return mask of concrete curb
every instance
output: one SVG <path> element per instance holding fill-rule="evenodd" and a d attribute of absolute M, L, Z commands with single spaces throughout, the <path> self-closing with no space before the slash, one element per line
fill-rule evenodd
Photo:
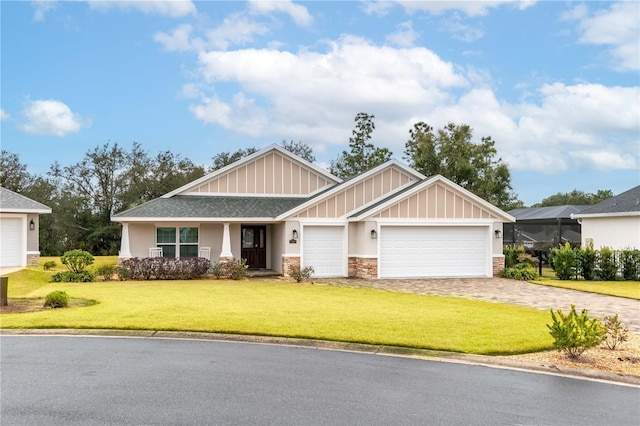
<path fill-rule="evenodd" d="M 11 335 L 107 337 L 124 338 L 183 339 L 239 342 L 259 344 L 279 345 L 365 353 L 376 355 L 409 357 L 434 361 L 458 363 L 531 372 L 583 379 L 595 380 L 633 386 L 640 387 L 640 377 L 590 369 L 575 369 L 518 360 L 497 356 L 490 356 L 474 355 L 451 352 L 400 347 L 305 339 L 263 336 L 180 331 L 137 330 L 98 329 L 0 329 L 0 336 Z"/>

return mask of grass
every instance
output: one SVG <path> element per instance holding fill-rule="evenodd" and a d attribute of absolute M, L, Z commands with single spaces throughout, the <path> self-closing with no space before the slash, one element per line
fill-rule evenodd
<path fill-rule="evenodd" d="M 226 281 L 222 280 L 97 282 L 93 283 L 49 283 L 52 273 L 36 269 L 24 270 L 10 275 L 9 298 L 42 298 L 51 291 L 63 290 L 73 298 L 97 301 L 95 305 L 25 313 L 5 313 L 0 318 L 0 328 L 65 328 L 179 330 L 304 338 L 483 354 L 515 354 L 550 349 L 552 341 L 545 324 L 550 320 L 547 312 L 526 308 L 456 298 L 395 293 L 382 291 L 274 281 Z"/>
<path fill-rule="evenodd" d="M 543 268 L 543 274 L 539 279 L 529 282 L 537 284 L 570 289 L 633 299 L 640 300 L 640 281 L 596 281 L 574 280 L 560 280 L 556 278 L 552 268 Z"/>

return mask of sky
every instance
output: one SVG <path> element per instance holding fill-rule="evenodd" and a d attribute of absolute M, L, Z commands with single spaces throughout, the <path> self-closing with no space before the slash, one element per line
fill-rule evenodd
<path fill-rule="evenodd" d="M 514 193 L 528 206 L 558 192 L 612 190 L 615 195 L 640 184 L 640 2 L 556 1 L 321 1 L 230 1 L 1 1 L 0 147 L 18 156 L 31 174 L 45 174 L 55 160 L 65 167 L 81 160 L 90 149 L 112 142 L 129 149 L 135 141 L 152 155 L 168 150 L 208 167 L 216 154 L 248 147 L 262 148 L 286 140 L 300 141 L 312 147 L 318 166 L 328 167 L 348 145 L 356 115 L 361 112 L 376 116 L 372 144 L 392 150 L 394 159 L 407 163 L 403 150 L 415 123 L 425 122 L 438 130 L 450 122 L 472 126 L 475 141 L 490 135 L 501 159 L 510 169 Z"/>

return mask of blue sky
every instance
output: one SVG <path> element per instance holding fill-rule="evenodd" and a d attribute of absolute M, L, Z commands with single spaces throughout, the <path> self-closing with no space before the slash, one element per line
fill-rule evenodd
<path fill-rule="evenodd" d="M 389 148 L 403 162 L 404 145 L 414 124 L 422 120 L 439 129 L 449 121 L 471 125 L 475 137 L 492 136 L 500 157 L 510 166 L 514 191 L 528 206 L 560 191 L 611 189 L 616 195 L 640 183 L 640 2 L 495 1 L 491 2 L 345 1 L 336 2 L 96 1 L 2 1 L 1 6 L 1 147 L 18 155 L 31 173 L 45 173 L 54 160 L 65 166 L 77 162 L 90 150 L 109 141 L 128 147 L 135 141 L 153 154 L 166 149 L 206 166 L 217 153 L 251 146 L 262 147 L 285 140 L 302 141 L 313 148 L 319 165 L 327 167 L 347 147 L 357 112 L 376 115 L 372 143 Z"/>

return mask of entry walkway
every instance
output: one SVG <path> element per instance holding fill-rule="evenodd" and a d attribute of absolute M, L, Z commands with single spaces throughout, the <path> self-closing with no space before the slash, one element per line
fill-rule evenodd
<path fill-rule="evenodd" d="M 462 278 L 440 279 L 384 279 L 374 280 L 339 278 L 330 279 L 314 279 L 313 282 L 352 287 L 366 288 L 409 293 L 461 297 L 465 298 L 530 307 L 542 310 L 561 309 L 566 313 L 574 303 L 579 313 L 582 309 L 587 309 L 590 316 L 600 317 L 618 314 L 619 318 L 633 333 L 640 334 L 640 301 L 636 300 L 527 283 L 527 282 L 498 278 Z"/>

